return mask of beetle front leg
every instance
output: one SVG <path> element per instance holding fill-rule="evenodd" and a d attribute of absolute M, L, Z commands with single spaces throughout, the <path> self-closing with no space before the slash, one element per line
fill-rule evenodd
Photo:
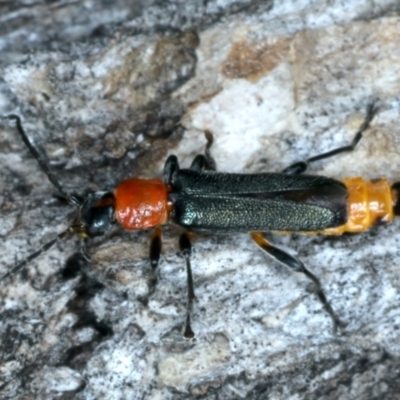
<path fill-rule="evenodd" d="M 195 335 L 191 327 L 191 316 L 193 308 L 193 302 L 195 298 L 194 290 L 193 277 L 192 273 L 190 260 L 191 252 L 191 242 L 190 238 L 189 233 L 185 232 L 180 236 L 179 243 L 180 250 L 186 262 L 187 278 L 187 286 L 188 290 L 187 307 L 185 324 L 184 333 L 184 337 L 188 339 L 194 339 Z"/>
<path fill-rule="evenodd" d="M 151 275 L 149 287 L 149 296 L 153 294 L 158 280 L 157 275 L 158 277 L 158 270 L 157 270 L 161 253 L 162 247 L 162 231 L 160 227 L 156 227 L 154 231 L 151 239 L 149 252 L 149 256 L 151 267 Z"/>
<path fill-rule="evenodd" d="M 308 270 L 301 261 L 275 246 L 268 241 L 261 232 L 253 232 L 251 235 L 256 244 L 278 262 L 285 265 L 295 272 L 300 272 L 306 275 L 313 283 L 315 288 L 315 292 L 327 313 L 329 314 L 333 321 L 333 330 L 335 334 L 338 327 L 344 328 L 346 324 L 342 322 L 333 310 L 324 293 L 319 279 Z"/>

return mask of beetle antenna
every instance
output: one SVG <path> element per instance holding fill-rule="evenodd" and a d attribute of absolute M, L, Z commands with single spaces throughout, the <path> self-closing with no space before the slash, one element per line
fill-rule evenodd
<path fill-rule="evenodd" d="M 47 176 L 49 180 L 57 189 L 70 205 L 79 205 L 80 203 L 77 198 L 69 194 L 65 191 L 56 177 L 51 170 L 47 162 L 43 156 L 36 148 L 31 142 L 25 132 L 22 126 L 21 120 L 19 116 L 14 114 L 4 116 L 4 118 L 10 119 L 15 121 L 17 129 L 23 141 L 39 164 L 39 165 L 42 170 Z"/>
<path fill-rule="evenodd" d="M 8 271 L 0 277 L 0 283 L 7 279 L 9 277 L 17 273 L 27 265 L 28 263 L 36 258 L 44 252 L 51 248 L 53 245 L 62 240 L 70 233 L 74 232 L 73 226 L 69 228 L 59 234 L 53 239 L 44 245 L 39 249 L 30 255 L 18 264 L 13 267 Z"/>

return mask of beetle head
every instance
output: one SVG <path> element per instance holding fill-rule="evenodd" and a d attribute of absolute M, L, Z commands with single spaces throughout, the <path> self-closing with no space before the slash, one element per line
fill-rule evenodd
<path fill-rule="evenodd" d="M 115 222 L 115 196 L 110 192 L 99 191 L 89 193 L 83 200 L 80 206 L 78 216 L 76 222 L 71 228 L 82 238 L 89 238 L 104 235 L 111 227 Z"/>

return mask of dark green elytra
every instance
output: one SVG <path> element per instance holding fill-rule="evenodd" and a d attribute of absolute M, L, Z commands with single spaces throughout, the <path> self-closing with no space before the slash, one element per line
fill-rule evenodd
<path fill-rule="evenodd" d="M 171 217 L 174 222 L 194 232 L 211 233 L 221 233 L 263 231 L 316 231 L 343 225 L 347 219 L 346 199 L 348 194 L 347 190 L 343 183 L 327 177 L 306 175 L 287 175 L 279 173 L 247 174 L 233 174 L 204 171 L 199 172 L 187 169 L 181 169 L 174 172 L 170 183 L 172 190 L 170 198 L 174 205 Z"/>

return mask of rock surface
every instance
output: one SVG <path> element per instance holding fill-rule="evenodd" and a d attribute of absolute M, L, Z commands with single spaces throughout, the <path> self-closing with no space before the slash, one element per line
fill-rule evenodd
<path fill-rule="evenodd" d="M 160 177 L 166 155 L 176 154 L 182 166 L 188 166 L 195 155 L 204 151 L 206 128 L 214 133 L 212 152 L 220 171 L 237 172 L 280 171 L 291 163 L 349 143 L 362 122 L 367 104 L 380 98 L 380 110 L 355 151 L 313 164 L 308 172 L 339 178 L 359 175 L 369 179 L 385 176 L 392 182 L 399 180 L 400 56 L 400 8 L 397 1 L 376 2 L 270 1 L 150 2 L 24 1 L 0 4 L 0 114 L 21 114 L 27 135 L 44 154 L 66 191 L 82 195 L 88 190 L 112 189 L 120 180 L 131 176 Z M 9 399 L 183 399 L 190 398 L 213 399 L 251 398 L 264 399 L 397 399 L 400 395 L 399 365 L 400 283 L 399 220 L 389 226 L 375 227 L 363 234 L 338 237 L 286 235 L 273 235 L 273 242 L 299 257 L 321 280 L 325 293 L 347 327 L 339 336 L 332 333 L 332 323 L 313 294 L 309 281 L 265 257 L 246 234 L 194 237 L 192 261 L 196 294 L 193 322 L 196 341 L 182 339 L 186 299 L 185 263 L 178 251 L 179 228 L 171 226 L 165 229 L 159 282 L 153 297 L 146 303 L 150 270 L 148 259 L 149 231 L 127 233 L 117 229 L 109 237 L 89 242 L 90 264 L 79 253 L 79 242 L 71 238 L 56 245 L 0 286 L 0 398 Z M 22 142 L 12 122 L 0 120 L 1 274 L 67 228 L 73 216 L 73 208 L 64 204 Z"/>

